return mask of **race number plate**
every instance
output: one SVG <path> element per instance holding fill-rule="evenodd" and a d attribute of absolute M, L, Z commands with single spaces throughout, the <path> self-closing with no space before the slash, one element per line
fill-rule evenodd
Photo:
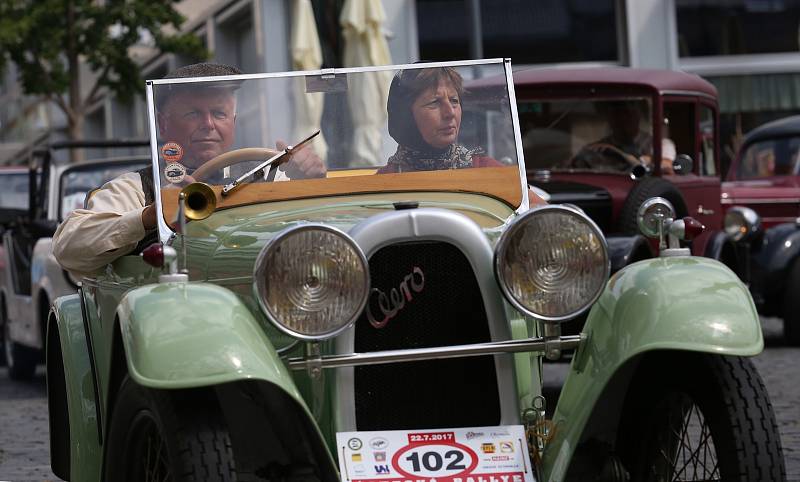
<path fill-rule="evenodd" d="M 534 482 L 523 426 L 500 426 L 456 429 L 359 432 L 337 432 L 337 442 L 340 473 L 343 482 Z"/>

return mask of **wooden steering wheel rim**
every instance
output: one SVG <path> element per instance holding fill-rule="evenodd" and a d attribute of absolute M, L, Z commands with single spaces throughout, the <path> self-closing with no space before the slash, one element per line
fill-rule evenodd
<path fill-rule="evenodd" d="M 192 176 L 195 180 L 200 180 L 206 177 L 209 173 L 238 163 L 256 160 L 263 161 L 281 152 L 270 148 L 241 148 L 221 154 L 208 161 L 195 170 Z"/>

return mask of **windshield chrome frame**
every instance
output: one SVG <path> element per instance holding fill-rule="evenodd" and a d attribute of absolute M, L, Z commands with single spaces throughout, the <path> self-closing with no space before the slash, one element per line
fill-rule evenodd
<path fill-rule="evenodd" d="M 505 75 L 513 128 L 520 177 L 521 199 L 520 205 L 515 210 L 518 214 L 527 211 L 529 207 L 528 186 L 521 137 L 511 65 L 511 59 L 507 58 L 486 59 L 389 65 L 297 71 L 219 76 L 146 80 L 146 97 L 150 134 L 151 163 L 153 170 L 154 190 L 159 238 L 165 244 L 176 233 L 169 227 L 163 217 L 158 159 L 157 130 L 153 87 L 172 84 L 207 82 L 220 82 L 228 80 L 250 80 L 321 75 L 353 74 L 369 72 L 407 70 L 440 67 L 458 67 L 502 64 Z"/>

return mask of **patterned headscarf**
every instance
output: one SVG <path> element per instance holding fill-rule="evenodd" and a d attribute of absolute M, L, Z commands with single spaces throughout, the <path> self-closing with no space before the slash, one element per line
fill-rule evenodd
<path fill-rule="evenodd" d="M 470 150 L 463 146 L 457 144 L 453 144 L 443 150 L 433 151 L 417 151 L 399 144 L 396 153 L 389 158 L 387 163 L 387 167 L 396 167 L 393 171 L 400 172 L 457 169 L 469 167 L 473 167 L 473 156 L 479 155 L 483 152 L 480 148 Z"/>

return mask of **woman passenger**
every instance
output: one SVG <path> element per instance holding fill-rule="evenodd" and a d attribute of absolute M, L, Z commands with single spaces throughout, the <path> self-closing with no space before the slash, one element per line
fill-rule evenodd
<path fill-rule="evenodd" d="M 387 165 L 378 170 L 378 174 L 417 171 L 453 169 L 469 167 L 497 167 L 504 166 L 499 161 L 482 155 L 482 149 L 469 149 L 457 143 L 462 117 L 463 82 L 459 72 L 449 67 L 399 71 L 395 76 L 390 87 L 387 104 L 389 133 L 398 144 L 397 151 L 389 158 Z"/>

